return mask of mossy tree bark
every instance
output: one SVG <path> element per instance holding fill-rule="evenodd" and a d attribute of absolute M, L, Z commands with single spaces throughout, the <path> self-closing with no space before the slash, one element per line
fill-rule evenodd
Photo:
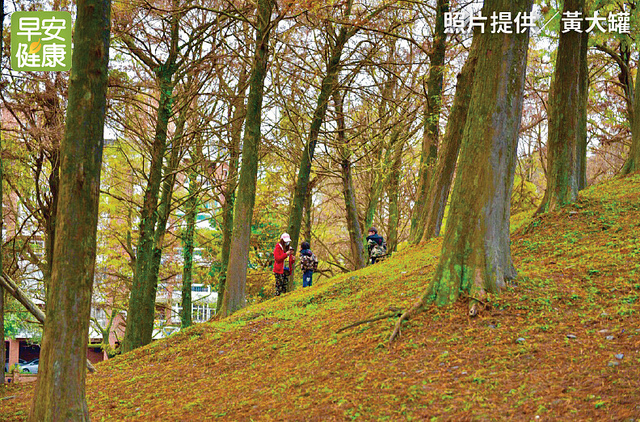
<path fill-rule="evenodd" d="M 631 61 L 632 51 L 631 46 L 632 40 L 628 34 L 623 34 L 621 42 L 619 44 L 619 63 L 620 72 L 618 75 L 618 80 L 622 86 L 625 95 L 624 96 L 629 123 L 632 128 L 634 123 L 636 114 L 634 104 L 635 93 L 631 67 Z"/>
<path fill-rule="evenodd" d="M 3 337 L 2 341 L 0 345 L 0 356 L 6 356 L 6 353 L 4 337 L 4 312 L 5 308 L 4 299 L 4 288 L 0 285 L 0 329 L 2 329 Z M 3 385 L 5 381 L 4 372 L 4 368 L 3 368 L 0 375 L 0 381 Z M 0 271 L 2 271 L 2 265 L 0 261 Z M 1 262 L 1 257 L 0 260 Z"/>
<path fill-rule="evenodd" d="M 304 224 L 303 239 L 311 244 L 312 231 L 313 223 L 312 209 L 313 205 L 313 190 L 319 179 L 316 178 L 310 181 L 308 190 L 304 205 Z"/>
<path fill-rule="evenodd" d="M 582 37 L 580 32 L 568 31 L 560 34 L 556 64 L 549 102 L 548 154 L 547 175 L 547 188 L 538 212 L 552 211 L 565 204 L 573 202 L 577 198 L 579 183 L 578 137 L 580 133 L 579 124 L 581 120 L 580 106 L 586 104 L 581 98 L 581 55 Z M 575 11 L 584 12 L 584 0 L 566 0 L 564 4 L 564 11 Z"/>
<path fill-rule="evenodd" d="M 479 34 L 478 59 L 474 85 L 460 155 L 459 173 L 456 179 L 440 258 L 432 281 L 419 301 L 400 318 L 390 339 L 395 338 L 403 321 L 429 303 L 444 305 L 454 303 L 462 294 L 471 298 L 470 313 L 474 316 L 479 301 L 483 300 L 488 292 L 498 292 L 508 280 L 517 276 L 511 259 L 509 230 L 510 201 L 517 154 L 516 150 L 522 109 L 524 81 L 529 34 L 494 34 L 487 32 Z M 531 10 L 533 0 L 485 0 L 482 16 L 491 16 L 493 12 L 511 12 L 512 16 Z"/>
<path fill-rule="evenodd" d="M 391 143 L 393 146 L 393 151 L 391 159 L 391 167 L 389 173 L 389 178 L 387 186 L 387 195 L 389 199 L 389 213 L 387 235 L 387 247 L 388 253 L 396 252 L 398 241 L 398 226 L 400 217 L 400 213 L 398 204 L 399 198 L 400 180 L 400 176 L 402 165 L 402 155 L 404 148 L 404 139 L 400 139 L 400 133 L 401 125 L 398 124 L 392 131 L 391 138 Z"/>
<path fill-rule="evenodd" d="M 324 120 L 329 101 L 338 83 L 341 62 L 342 52 L 347 42 L 357 31 L 357 27 L 350 27 L 346 25 L 342 25 L 337 35 L 330 37 L 330 39 L 335 39 L 335 43 L 331 45 L 325 74 L 322 80 L 321 86 L 309 131 L 309 136 L 303 151 L 294 193 L 291 203 L 288 225 L 288 232 L 291 238 L 291 247 L 297 249 L 301 228 L 304 202 L 308 193 L 311 170 L 315 149 L 322 124 Z M 347 0 L 345 17 L 350 16 L 352 0 Z M 289 279 L 288 291 L 292 290 L 294 286 L 292 275 Z"/>
<path fill-rule="evenodd" d="M 398 77 L 393 70 L 388 70 L 388 75 L 382 88 L 381 96 L 381 100 L 378 106 L 378 112 L 379 132 L 377 138 L 372 141 L 376 144 L 372 157 L 372 167 L 371 171 L 372 175 L 371 186 L 368 192 L 368 198 L 367 205 L 364 212 L 364 223 L 362 228 L 363 236 L 361 241 L 365 246 L 368 229 L 373 226 L 378 209 L 381 197 L 388 181 L 388 169 L 392 154 L 393 146 L 391 143 L 392 137 L 388 136 L 390 127 L 397 125 L 398 121 L 392 121 L 392 117 L 397 117 L 397 111 L 394 105 L 394 97 L 397 93 L 398 81 Z M 387 61 L 392 63 L 398 60 L 396 52 L 397 37 L 393 37 L 389 42 L 388 49 Z"/>
<path fill-rule="evenodd" d="M 49 185 L 50 195 L 49 200 L 43 203 L 43 214 L 45 225 L 45 237 L 44 241 L 45 253 L 45 258 L 46 262 L 44 267 L 43 276 L 45 291 L 45 310 L 49 301 L 48 294 L 52 271 L 54 249 L 56 234 L 56 228 L 58 208 L 60 183 L 59 177 L 60 167 L 60 150 L 54 149 L 50 154 L 51 172 L 49 178 Z"/>
<path fill-rule="evenodd" d="M 239 182 L 236 201 L 234 207 L 233 228 L 223 301 L 220 311 L 221 316 L 227 316 L 245 306 L 245 294 L 246 278 L 251 232 L 251 226 L 256 190 L 258 163 L 258 152 L 261 134 L 260 129 L 265 76 L 267 71 L 269 38 L 272 25 L 271 14 L 273 5 L 272 0 L 257 0 L 257 13 L 255 50 L 249 82 L 249 89 L 242 154 L 242 166 L 240 170 Z"/>
<path fill-rule="evenodd" d="M 150 167 L 148 183 L 145 192 L 140 218 L 139 235 L 136 252 L 136 267 L 134 273 L 132 287 L 127 315 L 127 321 L 122 351 L 126 352 L 147 344 L 151 342 L 155 313 L 156 283 L 149 283 L 152 279 L 155 249 L 154 244 L 155 229 L 158 217 L 158 199 L 162 177 L 162 163 L 166 147 L 168 121 L 171 114 L 171 93 L 174 85 L 163 76 L 155 139 L 152 148 L 152 158 Z"/>
<path fill-rule="evenodd" d="M 634 107 L 636 117 L 632 122 L 632 141 L 629 153 L 629 155 L 621 172 L 623 175 L 632 173 L 640 170 L 640 71 L 636 75 L 635 86 Z M 640 47 L 640 42 L 638 44 Z"/>
<path fill-rule="evenodd" d="M 442 91 L 444 79 L 444 64 L 446 49 L 446 38 L 444 16 L 449 10 L 449 0 L 437 0 L 436 9 L 436 18 L 432 50 L 429 55 L 430 63 L 429 75 L 427 81 L 427 100 L 425 110 L 422 148 L 419 172 L 419 181 L 414 215 L 410 233 L 410 240 L 416 244 L 421 238 L 424 231 L 425 215 L 425 208 L 429 205 L 427 198 L 438 153 L 439 127 L 442 99 Z"/>
<path fill-rule="evenodd" d="M 155 304 L 157 285 L 157 277 L 152 276 L 155 272 L 156 236 L 156 225 L 158 218 L 158 198 L 162 181 L 162 173 L 163 161 L 167 145 L 168 124 L 172 114 L 173 91 L 175 84 L 173 77 L 177 69 L 179 26 L 179 14 L 174 14 L 171 18 L 171 41 L 169 54 L 165 62 L 159 65 L 135 46 L 131 40 L 123 38 L 129 49 L 141 59 L 147 67 L 155 71 L 160 93 L 154 139 L 151 149 L 151 159 L 147 185 L 140 214 L 139 236 L 136 251 L 136 263 L 127 315 L 127 322 L 121 351 L 126 352 L 151 342 L 155 312 Z"/>
<path fill-rule="evenodd" d="M 383 146 L 377 148 L 373 154 L 374 168 L 371 170 L 372 174 L 372 183 L 369 192 L 367 204 L 364 215 L 363 236 L 361 242 L 366 243 L 367 230 L 374 225 L 376 214 L 384 186 L 384 177 L 383 172 L 378 170 L 384 166 L 383 158 L 387 158 L 389 155 L 388 151 L 383 154 Z"/>
<path fill-rule="evenodd" d="M 604 43 L 594 46 L 598 49 L 606 53 L 615 61 L 619 68 L 618 81 L 623 90 L 627 116 L 630 127 L 633 127 L 633 123 L 635 118 L 634 101 L 634 87 L 630 60 L 632 55 L 631 46 L 631 40 L 628 34 L 621 34 L 618 46 L 618 52 L 612 49 Z"/>
<path fill-rule="evenodd" d="M 588 140 L 587 125 L 587 112 L 589 92 L 589 73 L 587 57 L 588 51 L 589 34 L 586 30 L 588 21 L 583 21 L 583 28 L 584 32 L 581 34 L 580 57 L 579 96 L 578 113 L 579 111 L 578 120 L 577 155 L 577 162 L 576 167 L 578 174 L 578 191 L 587 187 L 587 175 L 586 171 L 587 163 L 587 144 Z M 588 12 L 585 8 L 585 16 L 588 16 Z"/>
<path fill-rule="evenodd" d="M 346 129 L 344 115 L 343 97 L 339 91 L 335 91 L 333 96 L 336 111 L 337 133 L 337 139 L 340 150 L 341 162 L 340 161 L 342 181 L 347 227 L 349 233 L 351 253 L 355 269 L 364 268 L 366 265 L 364 247 L 362 240 L 362 232 L 359 224 L 356 199 L 351 170 L 350 153 L 349 146 L 346 140 L 345 131 Z"/>
<path fill-rule="evenodd" d="M 305 199 L 304 206 L 304 215 L 303 224 L 304 229 L 302 233 L 303 235 L 303 240 L 311 243 L 312 229 L 312 212 L 313 194 L 313 190 L 314 182 L 318 179 L 313 179 L 309 184 L 307 195 Z"/>
<path fill-rule="evenodd" d="M 3 255 L 2 250 L 3 240 L 4 240 L 2 235 L 4 226 L 3 201 L 3 177 L 2 140 L 2 121 L 0 121 L 0 274 L 3 274 Z M 4 288 L 0 285 L 0 331 L 2 334 L 2 339 L 0 339 L 0 357 L 4 358 L 6 354 L 4 336 L 4 312 L 5 308 L 4 295 Z M 0 34 L 4 33 L 4 0 L 0 0 Z M 4 384 L 4 369 L 0 375 L 0 384 Z M 0 51 L 3 51 L 3 38 L 0 36 Z M 0 54 L 0 70 L 2 67 L 2 57 Z M 4 88 L 0 87 L 0 94 L 3 89 Z"/>
<path fill-rule="evenodd" d="M 636 75 L 635 89 L 630 65 L 631 53 L 630 39 L 628 35 L 623 34 L 619 43 L 618 51 L 616 51 L 604 43 L 596 45 L 595 48 L 607 54 L 615 61 L 619 68 L 618 81 L 623 90 L 626 107 L 627 117 L 632 134 L 632 142 L 629 154 L 620 172 L 623 175 L 628 174 L 640 168 L 638 161 L 640 158 L 640 148 L 638 145 L 639 139 L 636 128 L 637 124 L 635 116 L 638 114 L 638 97 L 636 94 L 640 86 L 638 82 L 638 78 Z"/>
<path fill-rule="evenodd" d="M 497 292 L 504 286 L 506 281 L 517 276 L 511 258 L 509 230 L 510 202 L 515 167 L 518 135 L 522 110 L 524 81 L 529 34 L 489 34 L 480 34 L 479 56 L 476 73 L 477 83 L 473 84 L 472 95 L 461 150 L 459 176 L 455 183 L 442 254 L 434 277 L 433 294 L 437 304 L 451 303 L 457 299 L 461 291 L 476 299 L 483 299 L 486 292 Z M 487 0 L 484 7 L 487 16 L 499 11 L 511 11 L 512 15 L 531 11 L 532 0 L 509 1 L 505 0 Z"/>
<path fill-rule="evenodd" d="M 198 195 L 197 196 L 198 188 L 196 182 L 197 175 L 194 170 L 189 173 L 188 198 L 185 204 L 186 211 L 185 215 L 186 225 L 185 231 L 182 238 L 183 248 L 183 263 L 181 306 L 182 304 L 181 319 L 181 327 L 185 328 L 192 325 L 192 301 L 191 292 L 193 268 L 193 258 L 194 246 L 195 228 L 197 215 Z"/>
<path fill-rule="evenodd" d="M 421 236 L 421 240 L 427 240 L 440 235 L 440 231 L 453 179 L 457 161 L 466 123 L 472 91 L 477 59 L 477 36 L 474 37 L 468 57 L 460 73 L 457 77 L 457 84 L 453 102 L 442 143 L 443 147 L 440 152 L 437 162 L 437 166 L 430 185 L 425 207 L 424 230 Z"/>
<path fill-rule="evenodd" d="M 244 101 L 247 86 L 248 74 L 244 65 L 241 70 L 238 82 L 236 94 L 232 104 L 233 110 L 230 132 L 230 137 L 228 146 L 229 152 L 228 171 L 224 194 L 222 230 L 223 235 L 221 251 L 221 267 L 217 290 L 218 295 L 216 307 L 216 313 L 220 310 L 225 289 L 227 269 L 229 260 L 232 233 L 233 229 L 233 215 L 236 191 L 238 180 L 238 173 L 240 153 L 240 143 L 242 135 L 242 128 L 244 124 L 246 113 L 246 109 Z"/>
<path fill-rule="evenodd" d="M 152 260 L 150 269 L 146 274 L 146 278 L 143 282 L 149 291 L 153 290 L 153 297 L 150 295 L 144 298 L 148 306 L 151 306 L 153 299 L 153 306 L 155 311 L 155 300 L 164 245 L 164 239 L 167 231 L 167 227 L 171 212 L 173 195 L 179 163 L 185 147 L 184 131 L 189 108 L 184 108 L 177 119 L 175 132 L 171 144 L 169 158 L 166 167 L 164 168 L 160 200 L 157 207 L 157 221 L 153 235 L 153 241 Z M 153 326 L 153 320 L 149 328 L 152 334 Z"/>
<path fill-rule="evenodd" d="M 100 180 L 108 71 L 110 20 L 110 1 L 80 0 L 77 5 L 78 12 L 76 21 L 65 135 L 61 147 L 61 185 L 51 283 L 40 358 L 40 370 L 34 394 L 29 420 L 35 422 L 58 420 L 89 421 L 89 417 L 85 396 L 86 359 L 90 310 L 95 262 Z"/>
<path fill-rule="evenodd" d="M 394 128 L 386 141 L 382 141 L 385 147 L 380 147 L 374 159 L 375 164 L 372 185 L 369 194 L 369 201 L 365 213 L 363 238 L 361 241 L 366 245 L 366 236 L 369 228 L 373 226 L 380 201 L 390 180 L 393 169 L 394 152 L 399 139 L 399 130 Z M 402 125 L 396 121 L 395 125 Z M 383 108 L 386 110 L 386 106 Z"/>

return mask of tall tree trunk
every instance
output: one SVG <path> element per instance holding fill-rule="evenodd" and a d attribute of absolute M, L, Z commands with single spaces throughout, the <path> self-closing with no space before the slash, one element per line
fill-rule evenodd
<path fill-rule="evenodd" d="M 404 147 L 404 140 L 399 140 L 400 132 L 400 125 L 396 125 L 391 135 L 393 147 L 393 152 L 391 168 L 389 174 L 389 179 L 387 188 L 387 192 L 389 199 L 389 215 L 387 235 L 387 241 L 388 253 L 396 252 L 398 241 L 398 226 L 400 217 L 398 204 L 400 175 L 402 164 L 402 154 Z"/>
<path fill-rule="evenodd" d="M 59 188 L 60 182 L 59 178 L 60 164 L 60 155 L 59 151 L 51 151 L 51 172 L 49 178 L 50 202 L 46 202 L 46 211 L 44 212 L 45 222 L 45 256 L 46 264 L 44 268 L 43 275 L 45 290 L 45 309 L 49 302 L 48 298 L 48 294 L 51 277 L 53 262 L 53 257 L 55 242 L 57 213 L 59 197 Z"/>
<path fill-rule="evenodd" d="M 429 55 L 430 61 L 430 68 L 427 83 L 427 101 L 425 110 L 423 140 L 419 174 L 419 182 L 416 203 L 416 208 L 412 223 L 410 237 L 413 243 L 417 243 L 420 239 L 424 230 L 425 215 L 424 208 L 428 206 L 427 198 L 438 151 L 439 123 L 442 100 L 442 90 L 444 78 L 444 64 L 446 49 L 446 38 L 444 17 L 449 9 L 449 0 L 437 0 L 436 11 L 436 20 L 432 50 Z"/>
<path fill-rule="evenodd" d="M 349 234 L 352 258 L 356 269 L 364 268 L 366 266 L 364 248 L 362 240 L 362 234 L 358 218 L 357 206 L 355 193 L 351 171 L 351 167 L 349 146 L 346 140 L 345 131 L 345 125 L 343 101 L 343 96 L 336 90 L 333 95 L 336 110 L 337 132 L 337 143 L 340 149 L 341 163 L 340 162 L 344 197 L 347 227 Z"/>
<path fill-rule="evenodd" d="M 313 194 L 313 190 L 312 185 L 314 184 L 312 180 L 310 183 L 306 198 L 304 204 L 304 224 L 303 239 L 308 242 L 311 243 L 312 223 L 312 212 Z"/>
<path fill-rule="evenodd" d="M 392 99 L 395 94 L 398 79 L 394 72 L 389 71 L 389 78 L 385 81 L 381 97 L 381 101 L 378 107 L 378 119 L 380 123 L 380 135 L 379 145 L 373 155 L 372 183 L 369 192 L 368 200 L 364 215 L 363 237 L 366 236 L 367 230 L 373 225 L 379 202 L 384 190 L 385 182 L 385 170 L 390 158 L 391 145 L 386 145 L 386 133 L 388 128 L 391 115 L 389 103 L 393 101 Z M 395 61 L 396 38 L 393 38 L 389 45 L 388 61 L 391 62 Z M 366 245 L 366 239 L 364 237 L 360 240 Z"/>
<path fill-rule="evenodd" d="M 261 117 L 265 76 L 267 70 L 269 37 L 272 24 L 270 20 L 273 5 L 271 0 L 258 0 L 257 5 L 256 38 L 254 56 L 249 84 L 249 91 L 242 154 L 242 165 L 240 173 L 237 197 L 234 207 L 233 229 L 225 289 L 220 314 L 225 317 L 245 306 L 245 295 L 246 277 L 250 244 L 251 226 L 256 190 L 258 163 L 258 152 L 261 134 Z"/>
<path fill-rule="evenodd" d="M 3 249 L 2 247 L 4 240 L 2 235 L 4 226 L 3 201 L 3 166 L 2 151 L 3 123 L 1 118 L 0 121 L 0 274 L 3 274 Z M 0 285 L 0 333 L 2 333 L 2 337 L 0 340 L 0 356 L 3 362 L 6 354 L 4 336 L 4 313 L 5 309 L 4 294 L 4 288 Z M 0 34 L 4 34 L 4 0 L 0 0 Z M 4 369 L 0 376 L 0 384 L 4 384 Z M 3 48 L 3 38 L 0 36 L 0 52 L 4 51 Z M 0 69 L 2 69 L 2 55 L 0 55 Z M 0 87 L 0 95 L 2 92 L 4 88 Z"/>
<path fill-rule="evenodd" d="M 383 193 L 387 191 L 390 202 L 390 216 L 391 222 L 387 220 L 387 236 L 391 236 L 392 243 L 396 243 L 397 231 L 397 224 L 392 222 L 398 217 L 397 211 L 397 196 L 390 191 L 389 183 L 395 184 L 395 178 L 400 167 L 395 165 L 397 154 L 401 154 L 403 145 L 396 145 L 404 128 L 399 127 L 401 119 L 412 120 L 414 116 L 398 116 L 397 105 L 395 98 L 398 84 L 398 74 L 388 69 L 388 78 L 385 82 L 381 94 L 381 101 L 378 108 L 378 119 L 380 123 L 380 142 L 373 157 L 374 166 L 371 187 L 368 191 L 368 202 L 365 210 L 362 231 L 366 233 L 374 224 L 375 219 Z M 391 37 L 388 47 L 388 63 L 397 63 L 396 44 L 398 37 Z M 365 245 L 367 239 L 363 237 L 362 241 Z M 403 142 L 411 136 L 404 136 Z"/>
<path fill-rule="evenodd" d="M 152 158 L 150 166 L 148 183 L 146 188 L 140 217 L 139 234 L 136 251 L 136 268 L 134 274 L 127 315 L 127 321 L 122 351 L 126 352 L 147 344 L 151 342 L 155 310 L 156 286 L 147 282 L 151 279 L 150 275 L 153 271 L 154 237 L 157 218 L 158 197 L 162 178 L 162 163 L 166 147 L 167 131 L 168 123 L 171 113 L 171 94 L 173 87 L 171 81 L 164 80 L 161 86 L 161 91 L 155 137 L 152 149 Z"/>
<path fill-rule="evenodd" d="M 232 232 L 233 228 L 233 215 L 235 199 L 235 194 L 238 181 L 238 172 L 240 152 L 240 144 L 246 113 L 246 108 L 244 102 L 248 75 L 243 65 L 240 75 L 238 83 L 236 96 L 233 102 L 233 113 L 231 125 L 229 144 L 229 157 L 226 183 L 224 196 L 222 230 L 223 237 L 221 251 L 221 268 L 218 282 L 216 312 L 220 311 L 226 283 L 226 278 L 229 259 Z"/>
<path fill-rule="evenodd" d="M 341 58 L 343 49 L 349 39 L 355 32 L 349 31 L 347 26 L 343 25 L 336 38 L 335 44 L 332 48 L 327 65 L 326 73 L 323 78 L 320 91 L 310 127 L 309 137 L 303 152 L 294 193 L 292 200 L 288 224 L 288 232 L 291 238 L 291 246 L 297 250 L 301 226 L 304 202 L 308 190 L 312 163 L 316 145 L 321 127 L 324 120 L 329 101 L 337 85 L 339 76 Z M 352 0 L 348 0 L 345 16 L 350 16 Z M 293 275 L 289 279 L 288 292 L 294 288 Z"/>
<path fill-rule="evenodd" d="M 621 172 L 623 175 L 632 173 L 636 171 L 640 170 L 640 72 L 636 73 L 635 87 L 634 106 L 636 118 L 632 121 L 632 141 L 629 155 Z M 638 46 L 640 47 L 640 42 L 638 42 Z"/>
<path fill-rule="evenodd" d="M 197 209 L 198 197 L 197 199 L 196 172 L 190 172 L 188 191 L 189 195 L 185 205 L 186 211 L 185 215 L 186 227 L 182 240 L 183 246 L 183 259 L 182 290 L 181 301 L 182 299 L 181 327 L 185 328 L 192 325 L 192 301 L 191 292 L 193 268 L 194 239 L 197 214 Z"/>
<path fill-rule="evenodd" d="M 95 262 L 101 164 L 104 139 L 103 134 L 108 76 L 110 1 L 79 0 L 77 7 L 78 12 L 75 24 L 75 41 L 72 61 L 65 135 L 61 147 L 61 179 L 57 229 L 52 270 L 51 285 L 40 358 L 40 369 L 34 394 L 29 420 L 35 422 L 58 420 L 89 421 L 89 416 L 85 396 L 86 359 L 90 310 Z"/>
<path fill-rule="evenodd" d="M 4 330 L 4 312 L 5 308 L 4 293 L 4 288 L 0 285 L 0 329 L 2 333 L 2 337 L 0 347 L 0 356 L 5 357 L 6 355 L 5 343 Z M 3 368 L 0 375 L 0 381 L 3 385 L 5 381 L 4 372 L 4 368 Z M 1 255 L 0 256 L 0 272 L 2 270 Z"/>
<path fill-rule="evenodd" d="M 154 139 L 152 146 L 150 167 L 148 180 L 140 213 L 139 235 L 136 251 L 136 264 L 128 307 L 126 328 L 122 348 L 124 353 L 151 342 L 155 312 L 155 304 L 157 285 L 157 278 L 153 276 L 155 264 L 154 255 L 158 254 L 155 245 L 155 232 L 158 215 L 158 199 L 162 178 L 163 161 L 167 145 L 167 135 L 169 121 L 172 115 L 172 107 L 173 91 L 175 84 L 173 77 L 176 71 L 179 16 L 174 13 L 171 23 L 171 46 L 170 53 L 165 63 L 155 69 L 159 87 L 160 93 Z M 146 64 L 153 69 L 153 62 Z"/>
<path fill-rule="evenodd" d="M 166 234 L 168 222 L 171 214 L 171 206 L 179 162 L 183 151 L 184 145 L 183 135 L 188 112 L 188 107 L 182 110 L 177 122 L 174 136 L 171 145 L 171 149 L 168 163 L 164 170 L 160 200 L 157 207 L 157 221 L 153 237 L 153 250 L 151 266 L 144 281 L 149 290 L 154 292 L 152 296 L 145 297 L 148 306 L 153 305 L 155 311 L 155 301 L 164 244 L 164 239 Z M 152 334 L 153 326 L 153 320 L 152 318 L 150 329 Z"/>
<path fill-rule="evenodd" d="M 579 182 L 578 176 L 578 144 L 581 97 L 580 75 L 581 63 L 581 34 L 574 31 L 568 31 L 560 34 L 554 79 L 550 96 L 548 151 L 547 180 L 547 188 L 538 212 L 552 211 L 561 205 L 573 202 L 577 198 Z M 566 0 L 564 4 L 564 11 L 584 11 L 584 0 Z"/>
<path fill-rule="evenodd" d="M 369 192 L 369 198 L 365 212 L 364 221 L 363 239 L 361 239 L 361 242 L 365 242 L 364 238 L 366 235 L 368 228 L 372 227 L 374 223 L 375 217 L 383 190 L 384 184 L 384 175 L 382 171 L 378 171 L 374 168 L 373 173 L 373 179 L 371 188 Z M 381 160 L 383 156 L 381 149 L 373 160 L 377 163 L 376 166 L 381 167 L 385 165 Z M 389 157 L 388 149 L 384 155 L 385 159 Z"/>
<path fill-rule="evenodd" d="M 399 132 L 394 129 L 391 133 L 391 135 L 384 151 L 384 155 L 381 150 L 376 158 L 375 156 L 376 168 L 374 171 L 372 186 L 370 190 L 369 200 L 365 214 L 364 231 L 366 233 L 368 229 L 373 226 L 376 213 L 382 196 L 388 183 L 396 144 L 399 138 L 398 137 Z M 366 238 L 362 238 L 363 243 L 366 244 Z"/>
<path fill-rule="evenodd" d="M 421 299 L 400 318 L 392 335 L 391 340 L 398 334 L 401 322 L 430 302 L 443 305 L 455 302 L 462 293 L 471 298 L 470 315 L 476 315 L 478 301 L 485 299 L 486 292 L 499 292 L 507 280 L 516 276 L 511 257 L 509 233 L 510 200 L 517 154 L 517 142 L 521 116 L 529 34 L 492 34 L 486 31 L 479 34 L 478 61 L 474 86 L 460 154 L 459 173 L 454 186 L 451 208 L 448 218 L 441 255 L 432 281 Z M 531 10 L 533 0 L 485 0 L 482 16 L 491 16 L 493 12 L 511 12 L 512 17 Z"/>
<path fill-rule="evenodd" d="M 391 136 L 384 152 L 380 151 L 377 157 L 375 157 L 376 167 L 374 170 L 372 185 L 369 194 L 369 199 L 365 214 L 363 234 L 362 242 L 366 245 L 366 234 L 373 225 L 380 202 L 389 178 L 390 163 L 392 159 L 394 148 L 393 142 L 397 140 Z"/>
<path fill-rule="evenodd" d="M 58 88 L 60 73 L 56 72 L 54 82 L 48 76 L 43 79 L 44 83 L 43 114 L 43 127 L 52 134 L 50 138 L 51 146 L 42 150 L 51 167 L 48 182 L 49 194 L 48 199 L 44 194 L 40 205 L 44 219 L 45 233 L 44 239 L 45 245 L 45 264 L 43 274 L 43 278 L 45 290 L 45 308 L 48 302 L 47 295 L 51 276 L 57 213 L 59 196 L 60 174 L 60 151 L 61 133 L 60 122 L 64 120 L 62 116 L 63 110 Z M 54 3 L 54 10 L 60 9 Z"/>
<path fill-rule="evenodd" d="M 422 240 L 427 240 L 439 236 L 446 206 L 454 176 L 455 169 L 466 123 L 471 97 L 476 66 L 478 58 L 477 53 L 478 40 L 475 34 L 466 62 L 457 78 L 457 84 L 453 102 L 442 143 L 443 147 L 438 158 L 437 166 L 430 186 L 425 209 L 426 214 L 422 236 Z"/>
<path fill-rule="evenodd" d="M 587 175 L 586 171 L 587 161 L 587 112 L 589 92 L 589 72 L 587 59 L 589 34 L 586 30 L 587 21 L 583 21 L 583 28 L 584 32 L 581 34 L 580 57 L 580 76 L 579 81 L 578 126 L 577 153 L 577 161 L 576 165 L 578 176 L 578 191 L 587 187 Z M 587 10 L 585 7 L 585 16 L 587 16 Z"/>
<path fill-rule="evenodd" d="M 619 64 L 620 72 L 618 76 L 618 80 L 622 86 L 625 95 L 624 96 L 628 118 L 631 127 L 633 127 L 636 113 L 634 106 L 634 90 L 632 73 L 630 69 L 631 47 L 631 41 L 629 35 L 624 34 L 619 45 Z M 586 26 L 586 22 L 582 24 Z"/>

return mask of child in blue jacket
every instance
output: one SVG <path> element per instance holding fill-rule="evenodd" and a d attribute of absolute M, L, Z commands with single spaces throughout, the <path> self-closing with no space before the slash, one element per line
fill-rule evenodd
<path fill-rule="evenodd" d="M 303 287 L 310 287 L 312 284 L 312 276 L 314 271 L 317 270 L 318 261 L 316 257 L 310 249 L 310 243 L 305 241 L 301 243 L 300 257 L 300 261 L 301 269 L 303 273 Z"/>

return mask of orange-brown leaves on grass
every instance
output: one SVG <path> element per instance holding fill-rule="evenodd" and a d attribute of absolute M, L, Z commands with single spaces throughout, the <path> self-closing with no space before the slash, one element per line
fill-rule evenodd
<path fill-rule="evenodd" d="M 461 301 L 448 308 L 431 307 L 408 320 L 395 344 L 386 343 L 396 318 L 383 319 L 335 333 L 341 327 L 411 305 L 429 283 L 439 253 L 440 239 L 405 249 L 383 263 L 325 281 L 248 308 L 222 320 L 195 327 L 99 365 L 97 373 L 87 377 L 87 396 L 93 421 L 250 420 L 423 420 L 436 417 L 442 420 L 622 420 L 640 417 L 640 384 L 640 328 L 638 324 L 640 276 L 637 224 L 640 218 L 640 175 L 589 188 L 575 204 L 530 221 L 513 235 L 512 250 L 519 277 L 499 295 L 487 296 L 487 308 L 473 319 L 466 316 L 467 304 Z M 32 386 L 26 385 L 1 389 L 3 417 L 11 421 L 25 420 Z"/>

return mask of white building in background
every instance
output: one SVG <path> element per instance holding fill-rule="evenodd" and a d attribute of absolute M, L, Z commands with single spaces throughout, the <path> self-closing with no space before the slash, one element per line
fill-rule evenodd
<path fill-rule="evenodd" d="M 182 291 L 179 289 L 174 289 L 170 286 L 159 286 L 156 298 L 156 307 L 164 305 L 164 313 L 160 313 L 160 318 L 156 318 L 156 327 L 154 328 L 153 337 L 155 339 L 163 338 L 175 332 L 180 330 L 182 306 Z M 192 315 L 192 320 L 193 324 L 206 322 L 215 315 L 218 293 L 212 290 L 211 285 L 197 284 L 192 284 L 191 289 Z M 181 282 L 181 274 L 175 277 Z"/>

